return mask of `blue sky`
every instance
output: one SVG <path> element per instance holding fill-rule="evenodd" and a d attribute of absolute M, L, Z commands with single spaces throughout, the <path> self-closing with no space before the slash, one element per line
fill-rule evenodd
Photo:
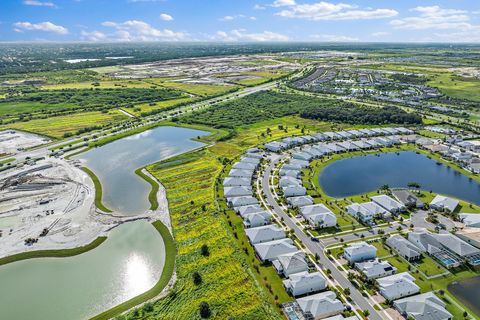
<path fill-rule="evenodd" d="M 476 0 L 434 1 L 406 0 L 388 1 L 348 0 L 342 1 L 298 0 L 113 0 L 0 0 L 0 41 L 95 41 L 99 42 L 136 41 L 223 41 L 227 42 L 282 41 L 405 42 L 480 42 L 480 2 Z"/>

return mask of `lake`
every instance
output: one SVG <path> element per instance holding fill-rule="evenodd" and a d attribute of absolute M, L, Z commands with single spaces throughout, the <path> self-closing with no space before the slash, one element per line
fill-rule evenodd
<path fill-rule="evenodd" d="M 0 267 L 0 319 L 30 320 L 34 319 L 43 320 L 75 320 L 86 319 L 132 298 L 152 288 L 159 279 L 164 265 L 165 251 L 162 237 L 150 223 L 143 220 L 123 225 L 111 231 L 106 241 L 95 249 L 77 256 L 65 258 L 41 258 L 22 261 Z"/>
<path fill-rule="evenodd" d="M 328 196 L 340 198 L 371 192 L 386 184 L 392 187 L 407 187 L 408 182 L 420 183 L 421 189 L 451 196 L 480 205 L 480 183 L 470 179 L 464 175 L 445 165 L 440 165 L 435 161 L 422 154 L 407 151 L 398 153 L 385 153 L 378 155 L 357 156 L 336 161 L 326 166 L 319 175 L 319 182 L 321 187 Z"/>
<path fill-rule="evenodd" d="M 133 172 L 138 168 L 196 148 L 205 145 L 190 139 L 209 133 L 204 131 L 168 126 L 162 126 L 144 132 L 127 137 L 97 148 L 92 149 L 85 153 L 79 155 L 75 158 L 83 160 L 86 166 L 94 172 L 101 181 L 103 192 L 103 202 L 109 208 L 122 214 L 129 215 L 134 215 L 143 213 L 149 209 L 148 194 L 151 188 L 149 184 Z"/>
<path fill-rule="evenodd" d="M 448 290 L 458 299 L 467 306 L 478 316 L 480 316 L 480 298 L 479 300 L 480 292 L 480 276 L 471 278 L 465 279 L 448 284 Z"/>

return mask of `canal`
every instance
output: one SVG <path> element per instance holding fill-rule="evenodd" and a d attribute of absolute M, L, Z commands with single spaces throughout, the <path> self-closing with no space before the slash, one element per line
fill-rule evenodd
<path fill-rule="evenodd" d="M 480 205 L 480 183 L 469 178 L 448 166 L 438 163 L 422 154 L 407 151 L 398 153 L 385 153 L 377 155 L 356 156 L 336 161 L 328 165 L 320 172 L 319 183 L 324 192 L 329 196 L 339 198 L 362 194 L 376 190 L 383 185 L 388 185 L 392 187 L 407 187 L 408 183 L 413 182 L 420 184 L 421 189 L 451 196 Z"/>

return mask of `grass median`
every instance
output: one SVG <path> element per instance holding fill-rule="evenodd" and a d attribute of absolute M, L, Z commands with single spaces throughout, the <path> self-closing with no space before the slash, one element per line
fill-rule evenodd
<path fill-rule="evenodd" d="M 104 205 L 102 201 L 102 195 L 103 195 L 101 183 L 97 176 L 89 169 L 85 167 L 81 167 L 82 170 L 88 174 L 93 181 L 95 189 L 95 204 L 97 208 L 104 212 L 105 212 L 109 213 L 113 211 L 111 210 Z"/>

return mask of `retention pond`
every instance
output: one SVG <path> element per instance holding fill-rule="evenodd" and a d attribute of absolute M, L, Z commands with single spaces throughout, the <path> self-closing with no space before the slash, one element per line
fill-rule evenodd
<path fill-rule="evenodd" d="M 333 162 L 324 168 L 319 175 L 319 183 L 324 192 L 329 196 L 337 198 L 342 198 L 374 191 L 383 185 L 388 185 L 392 187 L 407 187 L 408 183 L 415 182 L 419 184 L 423 190 L 432 191 L 436 193 L 448 195 L 480 205 L 480 183 L 445 165 L 438 163 L 422 154 L 407 151 L 398 153 L 385 153 L 377 155 L 356 156 Z"/>

